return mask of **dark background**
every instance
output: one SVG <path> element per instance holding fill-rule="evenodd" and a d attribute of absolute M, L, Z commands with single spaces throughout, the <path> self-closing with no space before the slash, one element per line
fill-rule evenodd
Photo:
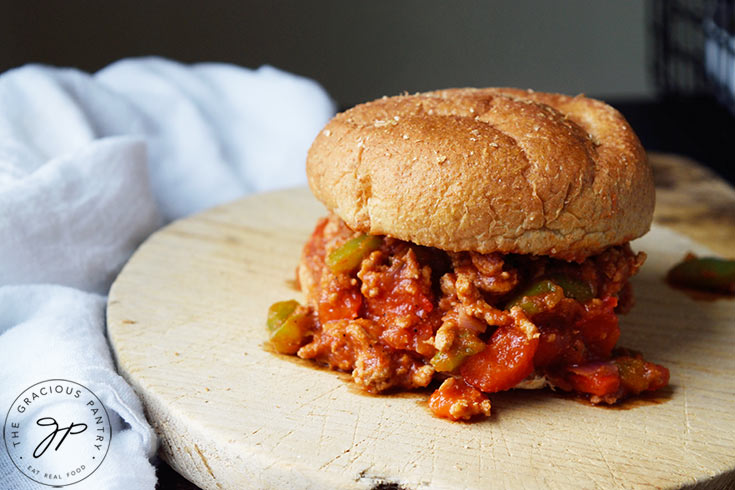
<path fill-rule="evenodd" d="M 267 64 L 320 81 L 342 109 L 381 96 L 455 86 L 514 86 L 572 94 L 583 93 L 606 100 L 624 112 L 648 150 L 687 154 L 735 183 L 735 166 L 731 148 L 735 135 L 735 117 L 700 86 L 676 88 L 678 73 L 667 75 L 665 91 L 653 75 L 657 60 L 661 64 L 661 33 L 655 29 L 662 16 L 661 3 L 676 13 L 677 5 L 707 13 L 710 1 L 669 1 L 611 2 L 600 0 L 459 1 L 425 0 L 353 2 L 345 1 L 162 0 L 145 2 L 75 0 L 0 2 L 0 72 L 30 62 L 75 67 L 92 72 L 123 57 L 157 55 L 185 62 L 222 61 L 252 68 Z M 695 29 L 702 24 L 699 18 L 692 20 Z"/>
<path fill-rule="evenodd" d="M 185 62 L 223 61 L 249 67 L 268 64 L 318 80 L 343 107 L 384 95 L 454 86 L 508 85 L 571 93 L 584 92 L 599 96 L 623 95 L 650 96 L 654 90 L 645 68 L 645 4 L 641 2 L 617 2 L 574 0 L 548 1 L 460 1 L 424 0 L 353 2 L 348 1 L 154 0 L 146 2 L 85 0 L 49 1 L 29 0 L 9 3 L 0 15 L 0 71 L 29 62 L 42 62 L 94 71 L 115 60 L 128 56 L 161 55 Z"/>

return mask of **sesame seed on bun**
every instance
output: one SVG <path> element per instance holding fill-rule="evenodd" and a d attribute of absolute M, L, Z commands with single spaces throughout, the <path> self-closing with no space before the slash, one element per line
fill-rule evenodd
<path fill-rule="evenodd" d="M 503 88 L 464 88 L 384 98 L 362 104 L 335 116 L 315 139 L 307 157 L 307 174 L 313 194 L 354 230 L 376 235 L 384 235 L 447 251 L 497 252 L 542 255 L 578 261 L 612 246 L 622 244 L 649 231 L 655 202 L 652 174 L 640 142 L 623 116 L 609 105 L 590 98 Z"/>

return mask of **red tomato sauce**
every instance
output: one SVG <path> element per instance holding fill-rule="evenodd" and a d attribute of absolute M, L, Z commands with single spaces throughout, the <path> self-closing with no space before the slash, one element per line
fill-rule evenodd
<path fill-rule="evenodd" d="M 494 254 L 449 253 L 385 237 L 367 250 L 359 249 L 360 255 L 340 262 L 353 265 L 330 268 L 328 257 L 337 250 L 342 258 L 351 252 L 349 242 L 359 236 L 334 215 L 320 221 L 304 248 L 298 275 L 308 303 L 310 325 L 303 328 L 297 355 L 352 374 L 354 381 L 368 392 L 425 387 L 435 380 L 445 380 L 429 399 L 429 406 L 436 416 L 457 420 L 490 415 L 490 402 L 485 394 L 516 388 L 545 385 L 580 394 L 594 403 L 612 403 L 638 393 L 660 389 L 668 383 L 669 373 L 665 367 L 644 360 L 640 354 L 616 348 L 620 333 L 617 314 L 629 310 L 632 298 L 628 280 L 641 267 L 646 255 L 633 253 L 627 244 L 609 249 L 578 264 L 544 257 Z"/>

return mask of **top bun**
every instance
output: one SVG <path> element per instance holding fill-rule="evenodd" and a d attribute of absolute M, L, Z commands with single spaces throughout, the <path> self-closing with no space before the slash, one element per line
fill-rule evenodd
<path fill-rule="evenodd" d="M 652 174 L 640 142 L 623 116 L 610 106 L 593 99 L 505 88 L 464 88 L 385 98 L 357 106 L 334 117 L 314 140 L 307 157 L 307 174 L 313 194 L 356 231 L 388 236 L 448 251 L 496 252 L 545 255 L 577 262 L 610 246 L 622 244 L 649 231 L 655 200 Z"/>

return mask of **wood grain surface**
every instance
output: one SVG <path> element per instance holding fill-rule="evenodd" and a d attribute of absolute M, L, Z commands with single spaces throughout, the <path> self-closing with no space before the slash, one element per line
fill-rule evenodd
<path fill-rule="evenodd" d="M 121 372 L 142 397 L 149 418 L 162 440 L 161 455 L 176 471 L 203 488 L 382 488 L 530 488 L 732 488 L 735 483 L 735 301 L 697 302 L 663 283 L 664 272 L 688 251 L 703 252 L 702 246 L 658 225 L 634 247 L 649 252 L 649 260 L 634 281 L 637 307 L 622 320 L 622 345 L 644 351 L 649 359 L 671 368 L 671 386 L 654 398 L 612 409 L 591 407 L 549 392 L 510 392 L 492 396 L 494 416 L 477 423 L 453 423 L 431 417 L 425 403 L 428 393 L 383 397 L 365 396 L 345 381 L 346 376 L 267 352 L 264 322 L 266 309 L 273 301 L 302 297 L 290 281 L 304 240 L 323 211 L 305 189 L 254 196 L 175 223 L 155 234 L 137 251 L 114 284 L 108 300 L 108 333 Z M 676 218 L 677 194 L 696 203 L 720 190 L 699 190 L 691 196 L 680 189 L 680 161 L 652 158 L 659 183 L 665 183 L 656 217 L 723 254 L 733 253 L 721 240 L 732 242 L 734 229 L 719 230 L 734 216 L 726 211 L 707 216 L 691 211 L 699 224 L 712 220 L 714 234 L 696 235 L 697 226 Z"/>
<path fill-rule="evenodd" d="M 649 160 L 653 168 L 656 187 L 656 206 L 654 222 L 684 234 L 705 245 L 722 257 L 735 258 L 735 189 L 708 169 L 691 160 L 674 155 L 649 153 Z"/>

